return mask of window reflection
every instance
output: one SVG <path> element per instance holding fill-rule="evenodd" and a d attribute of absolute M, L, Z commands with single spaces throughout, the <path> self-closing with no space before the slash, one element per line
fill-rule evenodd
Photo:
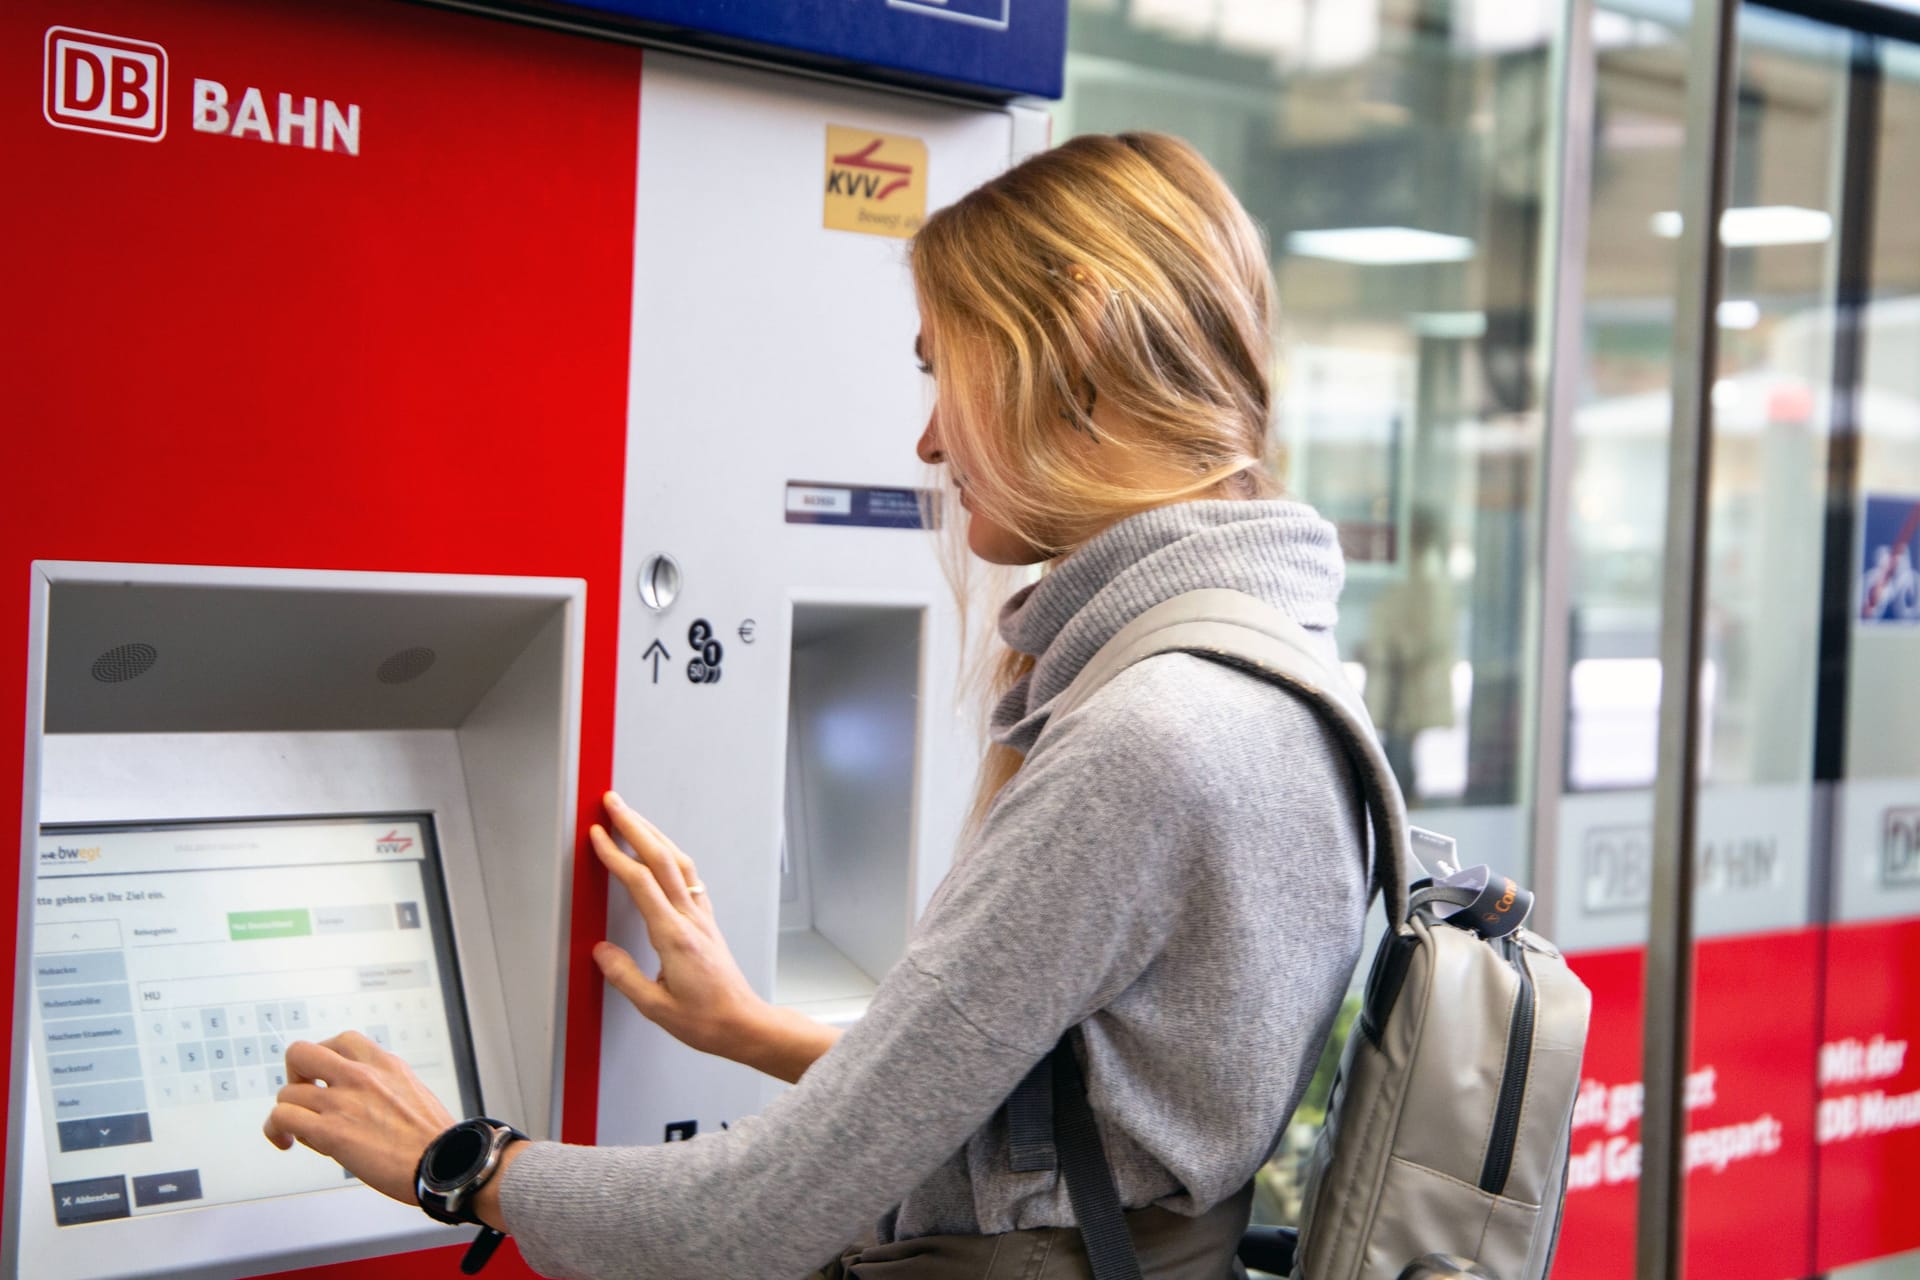
<path fill-rule="evenodd" d="M 1523 789 L 1522 729 L 1531 706 L 1529 587 L 1540 435 L 1542 204 L 1548 137 L 1548 43 L 1560 6 L 1519 0 L 1077 0 L 1070 14 L 1067 90 L 1055 133 L 1152 128 L 1186 136 L 1219 168 L 1268 232 L 1282 314 L 1274 357 L 1286 486 L 1338 525 L 1350 568 L 1338 640 L 1360 676 L 1404 787 L 1414 805 L 1469 805 L 1514 815 Z"/>

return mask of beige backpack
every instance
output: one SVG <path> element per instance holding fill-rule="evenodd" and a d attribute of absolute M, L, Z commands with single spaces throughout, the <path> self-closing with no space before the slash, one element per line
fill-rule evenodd
<path fill-rule="evenodd" d="M 1404 1274 L 1478 1274 L 1501 1280 L 1545 1280 L 1551 1266 L 1563 1205 L 1572 1116 L 1590 1013 L 1590 994 L 1550 943 L 1522 927 L 1533 898 L 1513 881 L 1482 866 L 1408 884 L 1409 869 L 1419 867 L 1402 798 L 1362 704 L 1339 669 L 1322 658 L 1306 632 L 1280 611 L 1242 592 L 1203 589 L 1167 601 L 1137 618 L 1105 645 L 1051 708 L 1056 720 L 1121 670 L 1155 654 L 1184 651 L 1283 685 L 1317 711 L 1345 746 L 1365 794 L 1374 840 L 1374 876 L 1389 920 L 1336 1079 L 1325 1125 L 1310 1159 L 1301 1227 L 1291 1261 L 1292 1280 L 1396 1280 Z M 1063 1055 L 1054 1065 L 1053 1135 L 1097 1278 L 1138 1275 L 1098 1136 L 1067 1133 L 1072 1116 L 1090 1133 L 1075 1061 Z M 1277 1255 L 1270 1232 L 1260 1248 L 1251 1234 L 1242 1258 L 1269 1268 Z M 1045 1146 L 1048 1126 L 1040 1120 L 1031 1136 Z M 1017 1134 L 1025 1107 L 1012 1105 Z"/>

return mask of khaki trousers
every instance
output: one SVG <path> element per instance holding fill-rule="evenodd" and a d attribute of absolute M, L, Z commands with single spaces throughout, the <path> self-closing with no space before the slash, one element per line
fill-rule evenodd
<path fill-rule="evenodd" d="M 806 1280 L 1090 1280 L 1092 1274 L 1078 1229 L 1034 1229 L 989 1236 L 931 1236 L 882 1245 L 857 1245 Z M 1144 1280 L 1244 1280 L 1245 1273 L 1234 1255 L 1250 1217 L 1252 1184 L 1199 1218 L 1189 1218 L 1155 1206 L 1126 1213 L 1128 1226 Z"/>

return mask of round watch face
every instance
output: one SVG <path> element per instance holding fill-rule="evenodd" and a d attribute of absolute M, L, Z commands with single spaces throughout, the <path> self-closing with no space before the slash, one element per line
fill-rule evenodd
<path fill-rule="evenodd" d="M 429 1152 L 423 1179 L 431 1191 L 442 1192 L 456 1188 L 477 1172 L 483 1163 L 490 1145 L 491 1133 L 488 1127 L 476 1121 L 469 1121 L 455 1127 L 438 1139 Z"/>

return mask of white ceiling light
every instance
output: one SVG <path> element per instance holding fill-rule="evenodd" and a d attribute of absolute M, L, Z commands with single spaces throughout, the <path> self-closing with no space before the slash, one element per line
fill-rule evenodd
<path fill-rule="evenodd" d="M 1306 6 L 1299 0 L 1219 0 L 1215 38 L 1221 46 L 1245 53 L 1279 55 L 1299 50 L 1306 39 Z"/>
<path fill-rule="evenodd" d="M 1447 312 L 1418 312 L 1409 314 L 1409 322 L 1414 333 L 1424 337 L 1448 339 L 1469 339 L 1484 336 L 1488 324 L 1485 311 L 1451 311 Z"/>
<path fill-rule="evenodd" d="M 1720 328 L 1743 330 L 1755 328 L 1760 320 L 1760 306 L 1755 300 L 1729 299 L 1719 303 L 1717 309 L 1717 320 Z"/>
<path fill-rule="evenodd" d="M 1177 38 L 1204 39 L 1210 32 L 1215 22 L 1212 3 L 1199 3 L 1194 0 L 1139 0 L 1128 7 L 1127 16 L 1132 25 L 1149 30 L 1164 32 Z"/>
<path fill-rule="evenodd" d="M 1385 265 L 1461 261 L 1472 258 L 1476 244 L 1469 238 L 1404 227 L 1341 228 L 1292 232 L 1287 239 L 1288 252 L 1297 255 L 1365 265 Z"/>
<path fill-rule="evenodd" d="M 1721 241 L 1731 247 L 1818 243 L 1828 240 L 1832 233 L 1832 217 L 1825 212 L 1796 206 L 1752 206 L 1726 209 L 1721 221 Z M 1679 238 L 1683 224 L 1682 215 L 1676 211 L 1664 211 L 1654 215 L 1651 228 L 1655 234 L 1665 238 Z"/>

